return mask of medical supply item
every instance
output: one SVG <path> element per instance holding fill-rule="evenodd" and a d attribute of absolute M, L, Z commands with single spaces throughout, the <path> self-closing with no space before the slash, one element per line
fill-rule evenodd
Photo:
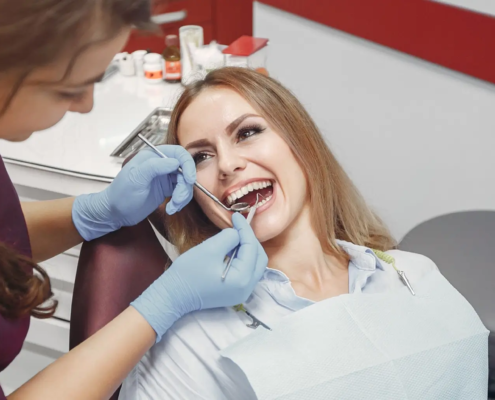
<path fill-rule="evenodd" d="M 226 65 L 231 66 L 244 67 L 254 69 L 261 73 L 268 75 L 268 73 L 266 69 L 268 48 L 268 39 L 256 38 L 249 36 L 241 36 L 222 51 L 226 56 Z"/>
<path fill-rule="evenodd" d="M 132 55 L 131 55 L 126 52 L 122 53 L 118 59 L 118 60 L 120 72 L 123 76 L 134 76 L 135 74 L 135 68 L 133 59 Z"/>
<path fill-rule="evenodd" d="M 251 324 L 246 324 L 246 326 L 253 329 L 257 329 L 260 325 L 266 329 L 271 331 L 272 329 L 257 318 L 247 310 L 243 304 L 238 305 L 233 307 L 235 311 L 240 312 L 244 312 L 247 316 L 251 318 L 252 321 Z"/>
<path fill-rule="evenodd" d="M 231 266 L 233 260 L 236 256 L 237 254 L 238 248 L 236 248 L 228 261 L 224 271 L 221 277 L 223 281 L 224 280 L 225 280 Z M 248 214 L 247 219 L 249 226 L 255 213 L 258 205 L 259 199 L 259 194 L 257 194 L 256 198 L 256 202 L 251 208 Z"/>
<path fill-rule="evenodd" d="M 163 107 L 157 107 L 112 151 L 111 156 L 124 159 L 148 146 L 136 135 L 141 134 L 154 145 L 158 145 L 164 142 L 170 121 L 171 111 L 170 109 Z M 149 88 L 153 88 L 155 87 L 150 85 Z"/>
<path fill-rule="evenodd" d="M 144 76 L 144 57 L 148 52 L 145 50 L 137 50 L 132 53 L 132 55 L 134 62 L 135 67 L 136 75 L 141 77 Z"/>
<path fill-rule="evenodd" d="M 144 56 L 144 66 L 143 64 L 144 75 L 146 82 L 151 83 L 161 83 L 163 80 L 163 60 L 161 55 L 157 53 L 149 53 Z"/>
<path fill-rule="evenodd" d="M 119 229 L 123 226 L 133 226 L 145 219 L 161 205 L 166 198 L 171 197 L 166 207 L 167 214 L 172 214 L 182 209 L 193 197 L 193 185 L 196 180 L 196 166 L 190 154 L 182 146 L 164 145 L 159 148 L 160 153 L 165 153 L 168 158 L 164 160 L 151 151 L 142 151 L 126 164 L 110 185 L 102 192 L 77 196 L 74 202 L 72 210 L 72 218 L 75 226 L 80 235 L 87 241 L 92 240 Z M 182 174 L 177 174 L 177 168 L 181 168 Z"/>
<path fill-rule="evenodd" d="M 165 81 L 171 83 L 176 83 L 181 81 L 181 56 L 179 48 L 179 40 L 177 35 L 167 35 L 165 39 L 166 48 L 163 53 L 163 57 L 165 61 Z"/>
<path fill-rule="evenodd" d="M 263 275 L 268 261 L 267 257 L 244 217 L 237 213 L 232 215 L 233 228 L 226 229 L 179 256 L 165 273 L 159 278 L 136 300 L 131 305 L 139 311 L 154 329 L 157 335 L 156 341 L 159 342 L 163 334 L 180 318 L 187 313 L 198 310 L 222 307 L 230 307 L 246 301 Z M 227 282 L 221 282 L 218 278 L 226 255 L 239 244 L 242 256 L 235 260 L 237 266 L 231 273 Z"/>
<path fill-rule="evenodd" d="M 179 27 L 180 49 L 181 55 L 182 77 L 182 83 L 185 84 L 189 83 L 194 77 L 194 75 L 198 70 L 197 66 L 193 57 L 194 50 L 202 46 L 204 42 L 203 31 L 202 26 L 190 25 Z"/>
<path fill-rule="evenodd" d="M 388 254 L 382 251 L 373 249 L 372 251 L 373 251 L 378 258 L 392 265 L 394 269 L 398 274 L 401 280 L 408 288 L 412 295 L 416 295 L 404 271 L 400 270 L 396 267 L 395 260 L 395 258 Z"/>
<path fill-rule="evenodd" d="M 198 69 L 202 75 L 206 76 L 207 73 L 215 69 L 225 66 L 225 56 L 222 51 L 219 45 L 214 40 L 209 44 L 195 49 L 193 53 L 193 57 Z"/>
<path fill-rule="evenodd" d="M 414 283 L 416 296 L 411 296 L 409 288 L 396 286 L 392 291 L 382 293 L 342 295 L 325 300 L 283 318 L 273 328 L 272 332 L 257 330 L 221 352 L 224 357 L 228 357 L 242 369 L 260 400 L 276 399 L 287 400 L 361 399 L 374 400 L 445 400 L 457 399 L 485 400 L 487 396 L 488 368 L 488 332 L 472 307 L 464 298 L 437 270 L 433 270 Z M 385 268 L 382 273 L 396 274 L 395 270 Z"/>
<path fill-rule="evenodd" d="M 193 184 L 211 199 L 216 203 L 220 205 L 221 207 L 227 211 L 240 212 L 247 210 L 250 207 L 248 203 L 241 202 L 233 204 L 231 207 L 228 207 L 221 202 L 221 201 L 205 188 L 200 184 L 196 180 Z M 167 158 L 167 156 L 163 154 L 151 143 L 142 135 L 138 133 L 138 137 L 151 148 L 155 151 L 156 154 L 163 158 Z M 177 170 L 182 173 L 180 166 Z"/>

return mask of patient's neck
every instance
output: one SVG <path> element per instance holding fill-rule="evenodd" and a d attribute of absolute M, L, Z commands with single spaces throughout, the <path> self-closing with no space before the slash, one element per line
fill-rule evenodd
<path fill-rule="evenodd" d="M 309 205 L 307 206 L 290 226 L 280 235 L 262 244 L 269 258 L 268 266 L 281 271 L 288 276 L 297 295 L 316 301 L 339 295 L 348 292 L 348 259 L 339 255 L 325 253 L 311 224 Z"/>

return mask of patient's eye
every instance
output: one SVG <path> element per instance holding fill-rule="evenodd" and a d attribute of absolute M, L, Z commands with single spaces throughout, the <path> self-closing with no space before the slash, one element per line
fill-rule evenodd
<path fill-rule="evenodd" d="M 246 126 L 239 129 L 237 133 L 237 137 L 238 141 L 242 141 L 261 133 L 266 129 L 261 126 L 257 124 L 254 125 Z"/>
<path fill-rule="evenodd" d="M 203 161 L 204 161 L 210 158 L 211 156 L 208 154 L 203 152 L 199 152 L 194 154 L 193 153 L 192 157 L 196 165 L 197 165 Z"/>

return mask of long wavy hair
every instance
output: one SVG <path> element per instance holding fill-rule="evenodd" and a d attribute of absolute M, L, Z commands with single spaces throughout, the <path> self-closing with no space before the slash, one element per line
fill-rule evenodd
<path fill-rule="evenodd" d="M 178 131 L 181 116 L 190 104 L 205 90 L 215 88 L 229 88 L 237 92 L 253 106 L 256 110 L 286 141 L 305 173 L 313 178 L 308 179 L 308 187 L 312 224 L 324 250 L 330 253 L 343 254 L 336 242 L 336 238 L 357 244 L 381 250 L 393 248 L 396 244 L 383 222 L 371 211 L 350 179 L 333 155 L 311 117 L 292 93 L 276 80 L 246 68 L 226 67 L 211 72 L 202 80 L 197 81 L 186 87 L 179 99 L 172 113 L 166 140 L 167 144 L 179 144 Z M 193 199 L 181 212 L 171 216 L 165 215 L 165 225 L 168 231 L 168 238 L 178 249 L 181 254 L 216 233 L 218 229 L 205 215 L 197 203 Z"/>
<path fill-rule="evenodd" d="M 156 26 L 150 22 L 151 10 L 151 0 L 0 0 L 0 79 L 9 76 L 9 81 L 2 83 L 8 85 L 9 94 L 0 107 L 0 118 L 7 109 L 28 75 L 37 68 L 55 61 L 63 52 L 70 50 L 73 54 L 72 61 L 66 72 L 66 76 L 81 53 L 96 42 L 84 41 L 83 37 L 93 32 L 96 26 L 100 31 L 98 42 L 111 39 L 127 26 L 133 26 L 141 30 L 156 31 Z M 47 302 L 52 296 L 50 280 L 45 271 L 30 259 L 19 254 L 0 242 L 0 314 L 7 318 L 15 319 L 27 314 L 40 318 L 47 318 L 53 315 L 57 305 L 56 301 Z"/>

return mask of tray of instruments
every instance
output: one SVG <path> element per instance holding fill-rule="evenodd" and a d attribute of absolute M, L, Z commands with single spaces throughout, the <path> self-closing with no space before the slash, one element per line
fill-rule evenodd
<path fill-rule="evenodd" d="M 154 110 L 111 154 L 111 157 L 126 158 L 130 155 L 139 151 L 146 146 L 136 135 L 141 134 L 149 140 L 152 144 L 156 145 L 163 144 L 164 142 L 170 120 L 171 110 L 166 108 L 159 107 Z"/>

